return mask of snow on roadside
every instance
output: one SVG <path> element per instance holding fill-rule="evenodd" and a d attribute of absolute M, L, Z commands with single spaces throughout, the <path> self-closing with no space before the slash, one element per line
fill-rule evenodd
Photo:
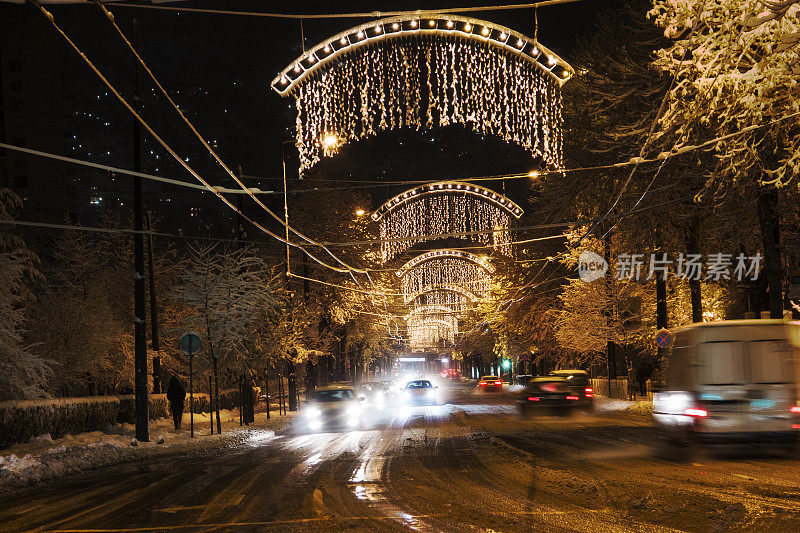
<path fill-rule="evenodd" d="M 195 438 L 190 438 L 189 413 L 184 414 L 181 431 L 174 430 L 172 419 L 153 419 L 150 424 L 150 442 L 140 442 L 132 447 L 131 441 L 134 435 L 134 425 L 125 423 L 107 426 L 103 431 L 94 431 L 52 439 L 48 433 L 31 439 L 28 443 L 16 444 L 0 451 L 0 492 L 18 489 L 41 481 L 54 479 L 93 468 L 131 461 L 166 453 L 179 453 L 204 448 L 255 441 L 264 442 L 274 437 L 275 432 L 291 422 L 292 414 L 279 416 L 272 412 L 269 422 L 265 413 L 256 413 L 254 423 L 250 426 L 239 427 L 238 411 L 221 410 L 223 433 L 210 436 L 210 422 L 208 413 L 194 415 Z M 160 436 L 164 439 L 163 445 L 157 443 Z"/>

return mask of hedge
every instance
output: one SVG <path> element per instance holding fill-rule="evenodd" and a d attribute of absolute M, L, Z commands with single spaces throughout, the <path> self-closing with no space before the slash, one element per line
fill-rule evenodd
<path fill-rule="evenodd" d="M 0 449 L 15 443 L 25 442 L 41 434 L 49 433 L 54 439 L 67 434 L 76 434 L 91 431 L 103 430 L 108 424 L 125 423 L 135 423 L 135 395 L 122 395 L 120 396 L 101 396 L 0 402 Z M 149 394 L 149 419 L 171 418 L 169 403 L 165 394 Z M 238 389 L 220 391 L 220 409 L 235 409 L 239 405 Z M 194 413 L 209 412 L 209 395 L 205 393 L 194 393 Z M 188 395 L 185 404 L 185 412 L 189 412 L 189 400 Z"/>
<path fill-rule="evenodd" d="M 113 396 L 98 396 L 92 397 L 49 399 L 0 402 L 0 448 L 19 442 L 26 442 L 32 438 L 42 434 L 48 433 L 54 438 L 69 434 L 73 434 L 104 429 L 106 425 L 117 423 L 120 407 L 120 399 Z"/>
<path fill-rule="evenodd" d="M 165 394 L 149 394 L 149 419 L 153 420 L 170 416 L 169 406 Z M 120 407 L 117 422 L 135 423 L 135 395 L 122 395 L 118 397 L 120 401 Z"/>

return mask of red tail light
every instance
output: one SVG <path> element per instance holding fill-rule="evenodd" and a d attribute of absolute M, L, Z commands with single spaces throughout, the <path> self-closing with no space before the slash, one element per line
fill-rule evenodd
<path fill-rule="evenodd" d="M 702 418 L 708 416 L 708 411 L 704 409 L 700 408 L 687 408 L 684 412 L 685 415 L 698 418 Z"/>
<path fill-rule="evenodd" d="M 799 414 L 800 414 L 800 406 L 794 406 L 790 407 L 790 413 Z"/>
<path fill-rule="evenodd" d="M 495 381 L 495 385 L 502 385 L 503 382 L 501 381 Z"/>
<path fill-rule="evenodd" d="M 593 392 L 593 388 L 589 387 L 588 387 L 586 388 L 585 389 L 585 397 L 587 398 L 591 398 L 594 396 Z"/>
<path fill-rule="evenodd" d="M 479 382 L 479 386 L 486 386 L 487 384 L 487 382 Z"/>
<path fill-rule="evenodd" d="M 528 397 L 528 401 L 540 401 L 540 398 L 536 397 Z"/>
<path fill-rule="evenodd" d="M 566 399 L 569 400 L 579 400 L 579 398 L 578 396 L 574 396 L 570 395 L 571 396 L 566 396 Z"/>

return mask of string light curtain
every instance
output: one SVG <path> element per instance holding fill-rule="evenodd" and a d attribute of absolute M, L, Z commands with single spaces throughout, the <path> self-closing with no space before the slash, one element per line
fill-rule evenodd
<path fill-rule="evenodd" d="M 511 255 L 511 234 L 504 230 L 509 227 L 510 217 L 507 211 L 479 197 L 452 190 L 443 190 L 437 194 L 420 196 L 409 200 L 385 214 L 380 220 L 379 231 L 381 241 L 381 256 L 384 262 L 390 260 L 417 243 L 428 240 L 429 236 L 457 233 L 472 233 L 463 237 L 464 239 L 495 248 L 500 254 Z"/>
<path fill-rule="evenodd" d="M 372 136 L 382 131 L 404 128 L 426 129 L 461 123 L 481 135 L 493 135 L 525 148 L 554 168 L 562 168 L 562 103 L 559 84 L 525 61 L 498 51 L 484 43 L 469 41 L 449 41 L 423 36 L 412 42 L 391 41 L 378 43 L 358 53 L 350 54 L 322 69 L 301 86 L 295 95 L 297 110 L 297 146 L 299 150 L 301 171 L 310 168 L 322 158 L 337 153 L 342 144 Z"/>
<path fill-rule="evenodd" d="M 490 279 L 486 269 L 468 260 L 447 257 L 432 259 L 409 270 L 401 279 L 401 287 L 407 302 L 411 295 L 422 292 L 426 288 L 436 288 L 448 285 L 455 285 L 462 286 L 479 297 L 485 297 L 489 290 L 490 284 Z"/>
<path fill-rule="evenodd" d="M 556 54 L 539 43 L 511 29 L 478 19 L 458 16 L 429 14 L 424 17 L 412 16 L 391 17 L 352 28 L 316 45 L 295 60 L 272 81 L 273 90 L 284 96 L 293 95 L 296 101 L 297 146 L 299 151 L 301 171 L 310 168 L 323 157 L 335 154 L 343 144 L 375 135 L 379 132 L 401 128 L 426 129 L 461 124 L 482 135 L 492 135 L 524 148 L 553 168 L 562 168 L 562 103 L 560 87 L 572 77 L 574 69 Z"/>

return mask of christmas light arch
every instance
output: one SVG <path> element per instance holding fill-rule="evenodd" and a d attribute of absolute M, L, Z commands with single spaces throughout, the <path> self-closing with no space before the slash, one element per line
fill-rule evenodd
<path fill-rule="evenodd" d="M 483 135 L 494 135 L 524 148 L 554 167 L 562 167 L 561 86 L 574 75 L 574 69 L 556 54 L 539 43 L 509 28 L 478 19 L 453 15 L 427 14 L 385 18 L 348 29 L 312 47 L 280 72 L 272 82 L 272 88 L 282 96 L 294 95 L 297 106 L 297 141 L 301 171 L 310 168 L 323 157 L 335 154 L 343 144 L 387 130 L 409 127 L 419 129 L 460 123 Z"/>
<path fill-rule="evenodd" d="M 464 287 L 477 296 L 484 297 L 490 291 L 490 275 L 483 267 L 474 262 L 455 257 L 435 257 L 407 271 L 406 275 L 401 278 L 401 289 L 404 295 L 408 296 L 422 291 L 428 288 L 437 288 L 451 286 Z"/>
<path fill-rule="evenodd" d="M 523 212 L 522 208 L 503 195 L 481 186 L 463 182 L 443 181 L 428 184 L 410 189 L 388 200 L 371 215 L 372 219 L 378 222 L 381 241 L 381 257 L 385 263 L 420 242 L 451 236 L 475 242 L 494 249 L 508 256 L 511 251 L 511 237 L 508 230 L 512 218 L 519 218 Z"/>
<path fill-rule="evenodd" d="M 464 182 L 452 181 L 437 181 L 409 189 L 388 200 L 372 213 L 371 218 L 375 221 L 379 221 L 384 215 L 398 207 L 422 197 L 430 195 L 440 195 L 444 193 L 451 193 L 461 196 L 475 196 L 487 202 L 504 211 L 515 218 L 520 218 L 523 213 L 522 208 L 505 196 L 485 187 Z"/>
<path fill-rule="evenodd" d="M 463 287 L 453 284 L 449 284 L 447 285 L 426 287 L 419 291 L 411 293 L 404 297 L 406 304 L 419 299 L 422 296 L 429 296 L 434 293 L 441 292 L 446 292 L 458 294 L 467 301 L 472 302 L 478 301 L 480 299 L 477 295 Z M 421 305 L 439 305 L 439 302 L 429 302 Z"/>
<path fill-rule="evenodd" d="M 414 320 L 418 318 L 437 317 L 455 317 L 454 312 L 451 308 L 441 305 L 422 305 L 409 311 L 405 318 L 407 320 Z"/>
<path fill-rule="evenodd" d="M 410 260 L 400 267 L 395 273 L 397 277 L 402 277 L 411 269 L 430 259 L 451 257 L 466 260 L 480 266 L 490 273 L 493 273 L 495 269 L 490 263 L 488 258 L 476 255 L 462 250 L 448 249 L 439 249 L 421 254 Z"/>

